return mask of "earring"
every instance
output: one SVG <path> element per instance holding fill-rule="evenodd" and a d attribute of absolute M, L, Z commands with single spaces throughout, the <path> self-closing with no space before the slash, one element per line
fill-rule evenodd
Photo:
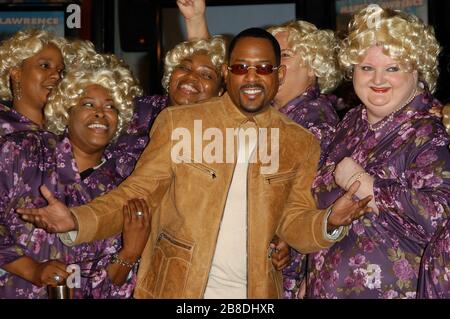
<path fill-rule="evenodd" d="M 426 89 L 425 88 L 425 86 L 424 81 L 423 83 L 420 79 L 418 82 L 418 87 L 422 90 Z"/>
<path fill-rule="evenodd" d="M 15 81 L 13 87 L 13 96 L 17 101 L 21 99 L 21 88 L 20 83 L 19 81 Z"/>

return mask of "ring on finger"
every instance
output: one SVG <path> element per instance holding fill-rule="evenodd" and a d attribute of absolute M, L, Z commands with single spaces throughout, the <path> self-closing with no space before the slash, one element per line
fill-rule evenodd
<path fill-rule="evenodd" d="M 58 284 L 62 279 L 62 277 L 60 275 L 56 274 L 53 276 L 53 278 Z"/>
<path fill-rule="evenodd" d="M 134 213 L 136 214 L 135 215 L 139 218 L 143 217 L 144 213 L 142 211 L 138 211 Z"/>

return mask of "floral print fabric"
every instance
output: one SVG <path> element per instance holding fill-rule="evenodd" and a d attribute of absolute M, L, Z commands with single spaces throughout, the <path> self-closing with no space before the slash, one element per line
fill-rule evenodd
<path fill-rule="evenodd" d="M 313 184 L 313 191 L 319 208 L 326 208 L 345 193 L 336 184 L 332 174 L 337 164 L 345 157 L 351 157 L 358 163 L 374 178 L 374 195 L 379 214 L 370 213 L 350 225 L 348 235 L 332 247 L 309 256 L 307 294 L 308 298 L 416 298 L 416 293 L 419 269 L 422 253 L 435 232 L 444 222 L 449 214 L 450 188 L 450 156 L 448 149 L 449 139 L 439 118 L 434 115 L 432 110 L 441 108 L 440 104 L 427 92 L 416 97 L 411 104 L 395 114 L 394 119 L 375 132 L 369 129 L 365 107 L 361 106 L 350 111 L 338 126 L 334 140 L 330 144 L 324 161 Z"/>
<path fill-rule="evenodd" d="M 302 94 L 289 102 L 283 107 L 279 111 L 287 116 L 303 127 L 307 129 L 317 137 L 321 142 L 321 147 L 322 151 L 326 148 L 334 134 L 336 126 L 340 121 L 335 109 L 338 100 L 335 96 L 321 94 L 318 85 L 311 87 Z M 304 277 L 305 271 L 305 256 L 291 248 L 291 264 L 283 270 L 284 298 L 296 300 L 300 285 Z"/>
<path fill-rule="evenodd" d="M 73 247 L 67 247 L 60 242 L 57 236 L 35 228 L 31 224 L 23 222 L 14 211 L 16 207 L 40 207 L 47 204 L 39 191 L 39 186 L 44 184 L 61 200 L 69 206 L 77 206 L 88 202 L 115 187 L 130 174 L 138 158 L 148 142 L 148 130 L 159 112 L 167 105 L 166 97 L 149 97 L 137 99 L 135 114 L 129 128 L 119 139 L 106 150 L 103 164 L 92 172 L 87 178 L 81 180 L 76 163 L 73 157 L 71 144 L 67 136 L 57 137 L 50 133 L 42 130 L 28 131 L 22 124 L 20 114 L 10 111 L 6 115 L 17 115 L 9 124 L 12 129 L 0 141 L 0 267 L 13 261 L 22 256 L 28 256 L 40 262 L 56 259 L 68 265 L 73 264 L 80 266 L 82 276 L 81 289 L 75 289 L 76 298 L 127 298 L 131 296 L 135 282 L 135 275 L 129 276 L 127 281 L 123 286 L 119 287 L 110 282 L 106 270 L 111 258 L 121 247 L 120 236 Z M 19 277 L 0 269 L 0 298 L 47 298 L 46 289 L 37 287 Z"/>

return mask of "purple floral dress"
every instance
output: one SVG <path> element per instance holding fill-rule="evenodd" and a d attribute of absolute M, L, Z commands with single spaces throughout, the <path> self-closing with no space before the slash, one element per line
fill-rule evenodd
<path fill-rule="evenodd" d="M 40 127 L 26 117 L 6 105 L 0 103 L 0 136 L 2 136 L 13 133 L 19 131 L 40 130 Z"/>
<path fill-rule="evenodd" d="M 304 93 L 290 101 L 283 107 L 279 111 L 293 120 L 300 125 L 312 132 L 321 142 L 321 149 L 325 150 L 330 142 L 335 132 L 335 128 L 340 121 L 335 109 L 339 99 L 333 95 L 327 95 L 321 94 L 317 85 L 308 89 Z M 284 298 L 291 299 L 297 298 L 298 291 L 306 270 L 305 258 L 306 256 L 299 253 L 291 248 L 291 264 L 283 270 Z"/>
<path fill-rule="evenodd" d="M 419 280 L 418 298 L 450 299 L 450 221 L 448 218 L 445 226 L 439 231 L 437 233 L 426 248 L 422 258 Z"/>
<path fill-rule="evenodd" d="M 122 287 L 117 287 L 110 282 L 106 272 L 111 256 L 121 248 L 120 236 L 74 247 L 66 247 L 59 241 L 58 237 L 21 220 L 15 212 L 16 207 L 39 207 L 45 205 L 46 201 L 39 193 L 39 185 L 46 185 L 54 193 L 56 197 L 70 206 L 79 205 L 87 202 L 118 185 L 124 178 L 114 169 L 117 163 L 113 160 L 108 160 L 82 181 L 74 160 L 70 143 L 67 137 L 58 142 L 53 134 L 46 132 L 27 132 L 23 131 L 8 135 L 2 138 L 0 150 L 0 190 L 1 194 L 0 209 L 0 267 L 24 256 L 28 256 L 37 261 L 58 260 L 67 265 L 76 264 L 80 267 L 82 275 L 81 290 L 76 289 L 76 297 L 97 298 L 129 297 L 134 287 L 135 276 L 131 276 Z M 0 279 L 0 298 L 47 298 L 46 287 L 40 288 L 21 278 L 1 270 Z"/>
<path fill-rule="evenodd" d="M 126 151 L 128 156 L 129 155 L 139 158 L 143 149 L 142 144 L 146 145 L 148 142 L 148 137 L 151 126 L 159 113 L 168 105 L 168 96 L 153 95 L 136 98 L 135 103 L 135 108 L 133 117 L 126 131 L 119 137 L 117 141 L 109 146 L 106 150 L 113 156 L 120 156 Z M 5 101 L 4 104 L 0 104 L 0 136 L 22 131 L 43 131 L 43 129 L 29 119 L 8 106 L 9 102 Z M 133 153 L 135 149 L 138 153 Z M 129 167 L 132 170 L 134 166 Z"/>
<path fill-rule="evenodd" d="M 107 148 L 106 152 L 107 156 L 118 158 L 125 156 L 136 159 L 134 164 L 124 168 L 128 169 L 128 172 L 122 172 L 123 175 L 130 175 L 134 167 L 134 165 L 143 151 L 149 140 L 149 133 L 152 125 L 157 116 L 164 108 L 168 106 L 168 97 L 166 96 L 153 95 L 153 96 L 138 97 L 135 101 L 135 108 L 133 117 L 125 133 L 119 136 L 117 140 Z"/>
<path fill-rule="evenodd" d="M 65 136 L 58 138 L 46 131 L 20 131 L 20 126 L 16 125 L 17 132 L 0 137 L 0 268 L 22 256 L 28 256 L 40 262 L 53 259 L 57 259 L 66 264 L 75 264 L 81 267 L 81 289 L 75 289 L 75 297 L 80 298 L 129 298 L 135 286 L 135 277 L 133 272 L 124 285 L 120 287 L 114 285 L 109 279 L 106 269 L 112 257 L 121 247 L 120 236 L 73 247 L 67 247 L 60 242 L 57 236 L 35 228 L 31 224 L 23 222 L 13 210 L 18 207 L 40 207 L 46 205 L 46 200 L 39 194 L 39 186 L 45 184 L 61 200 L 69 206 L 78 206 L 90 201 L 115 187 L 130 174 L 138 158 L 148 142 L 148 130 L 159 111 L 166 106 L 166 98 L 142 98 L 137 101 L 135 115 L 126 133 L 119 137 L 116 143 L 105 151 L 103 164 L 82 180 L 75 163 L 69 139 Z M 0 269 L 0 298 L 47 298 L 46 288 L 39 288 L 29 282 Z M 161 102 L 154 107 L 147 107 L 157 100 Z"/>
<path fill-rule="evenodd" d="M 339 101 L 337 97 L 333 95 L 329 95 L 321 94 L 318 85 L 308 88 L 304 93 L 290 101 L 286 105 L 279 109 L 280 112 L 284 114 L 297 123 L 312 132 L 321 143 L 321 149 L 325 150 L 333 137 L 336 127 L 339 122 L 339 118 L 336 112 L 336 106 Z"/>
<path fill-rule="evenodd" d="M 308 264 L 307 298 L 415 298 L 421 257 L 424 249 L 436 231 L 443 223 L 449 214 L 450 194 L 450 154 L 447 147 L 449 139 L 439 118 L 432 114 L 431 107 L 441 108 L 440 104 L 430 94 L 424 93 L 415 98 L 412 103 L 396 114 L 391 122 L 375 133 L 369 129 L 365 107 L 360 106 L 350 111 L 337 128 L 336 137 L 329 146 L 327 156 L 313 184 L 313 191 L 319 208 L 326 208 L 345 192 L 336 185 L 332 174 L 337 164 L 345 157 L 350 156 L 365 169 L 374 179 L 374 195 L 379 214 L 371 213 L 351 224 L 348 235 L 329 249 L 309 255 Z"/>

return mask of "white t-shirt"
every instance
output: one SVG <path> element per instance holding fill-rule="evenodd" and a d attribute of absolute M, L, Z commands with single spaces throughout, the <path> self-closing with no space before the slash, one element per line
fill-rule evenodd
<path fill-rule="evenodd" d="M 217 244 L 207 285 L 204 296 L 207 299 L 242 299 L 247 298 L 247 178 L 249 161 L 255 148 L 257 141 L 256 126 L 249 124 L 250 128 L 254 130 L 255 134 L 243 134 L 245 128 L 240 128 L 237 140 L 238 142 L 238 148 L 237 161 L 232 179 L 218 236 Z"/>

